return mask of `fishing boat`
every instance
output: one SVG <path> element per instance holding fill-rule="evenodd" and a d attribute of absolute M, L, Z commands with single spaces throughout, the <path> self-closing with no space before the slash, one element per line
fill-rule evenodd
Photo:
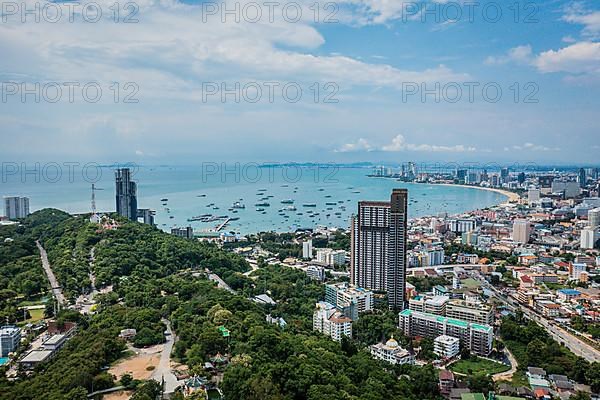
<path fill-rule="evenodd" d="M 337 202 L 326 202 L 325 204 L 328 206 L 334 206 L 338 204 Z"/>
<path fill-rule="evenodd" d="M 260 212 L 264 211 L 264 208 L 256 208 L 257 213 L 258 212 Z"/>
<path fill-rule="evenodd" d="M 304 202 L 303 207 L 316 207 L 316 203 L 305 203 Z"/>
<path fill-rule="evenodd" d="M 282 200 L 281 203 L 284 204 L 293 204 L 294 202 L 294 200 L 290 199 L 284 199 L 286 200 Z"/>
<path fill-rule="evenodd" d="M 168 200 L 168 198 L 163 198 L 159 201 L 163 202 L 167 202 Z"/>
<path fill-rule="evenodd" d="M 245 205 L 239 201 L 237 201 L 233 203 L 231 208 L 236 209 L 245 209 Z"/>
<path fill-rule="evenodd" d="M 259 202 L 261 203 L 256 203 L 255 206 L 260 207 L 269 207 L 270 205 L 270 203 L 266 202 Z"/>

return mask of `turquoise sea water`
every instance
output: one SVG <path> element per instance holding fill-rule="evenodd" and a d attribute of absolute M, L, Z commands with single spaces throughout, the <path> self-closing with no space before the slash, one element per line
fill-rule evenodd
<path fill-rule="evenodd" d="M 505 200 L 504 195 L 493 192 L 463 187 L 404 183 L 392 179 L 368 177 L 371 168 L 289 167 L 257 168 L 253 165 L 237 167 L 233 165 L 226 170 L 220 166 L 190 167 L 140 167 L 135 169 L 134 180 L 138 182 L 138 207 L 156 209 L 156 222 L 161 229 L 168 230 L 174 226 L 192 226 L 196 230 L 211 229 L 220 222 L 187 222 L 188 218 L 205 214 L 240 218 L 229 223 L 226 230 L 244 233 L 272 230 L 289 231 L 299 227 L 308 228 L 322 225 L 348 228 L 350 215 L 355 213 L 358 200 L 387 200 L 393 188 L 407 188 L 409 192 L 409 217 L 446 213 L 453 214 L 497 204 Z M 87 169 L 88 178 L 84 179 L 81 170 L 75 169 L 71 177 L 64 168 L 60 177 L 50 172 L 26 175 L 19 173 L 4 176 L 0 189 L 0 195 L 18 195 L 30 197 L 31 211 L 51 206 L 73 213 L 91 211 L 91 183 L 102 189 L 96 192 L 97 210 L 110 211 L 115 209 L 114 173 L 111 168 L 95 169 Z M 228 210 L 236 200 L 245 205 L 245 209 Z M 294 205 L 297 211 L 278 211 Z M 281 200 L 293 200 L 293 204 L 281 204 Z M 271 206 L 255 206 L 266 201 Z M 314 203 L 315 207 L 303 207 L 307 203 Z"/>

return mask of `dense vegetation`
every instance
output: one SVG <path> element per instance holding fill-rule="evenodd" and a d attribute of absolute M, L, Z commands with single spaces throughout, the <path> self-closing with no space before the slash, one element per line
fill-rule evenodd
<path fill-rule="evenodd" d="M 53 228 L 69 218 L 69 215 L 61 211 L 49 209 L 36 213 L 21 221 L 19 225 L 0 226 L 0 321 L 14 323 L 22 320 L 29 315 L 18 306 L 21 301 L 27 300 L 44 292 L 48 289 L 48 283 L 41 265 L 39 253 L 35 244 L 35 240 L 48 234 L 54 234 Z"/>
<path fill-rule="evenodd" d="M 40 367 L 33 376 L 11 383 L 0 377 L 0 399 L 57 399 L 84 400 L 88 392 L 112 386 L 115 379 L 105 372 L 105 367 L 124 355 L 125 343 L 116 337 L 122 328 L 135 328 L 138 332 L 135 345 L 142 346 L 163 341 L 164 319 L 170 320 L 179 337 L 172 355 L 189 366 L 194 372 L 203 373 L 202 364 L 218 352 L 231 355 L 231 363 L 224 371 L 222 387 L 227 399 L 315 399 L 434 399 L 438 398 L 437 373 L 433 368 L 402 367 L 392 368 L 372 359 L 363 346 L 380 339 L 367 333 L 380 316 L 366 316 L 357 329 L 359 340 L 337 343 L 312 331 L 311 320 L 314 303 L 324 295 L 322 286 L 308 279 L 302 271 L 276 266 L 265 266 L 248 277 L 240 275 L 249 268 L 243 259 L 215 247 L 171 236 L 148 226 L 123 221 L 117 230 L 103 230 L 81 218 L 71 218 L 45 212 L 34 214 L 31 218 L 36 224 L 22 227 L 24 236 L 22 257 L 3 261 L 13 268 L 14 260 L 37 255 L 33 240 L 39 238 L 47 249 L 55 273 L 71 298 L 89 289 L 90 271 L 96 275 L 98 286 L 113 285 L 113 292 L 99 296 L 100 302 L 95 316 L 80 316 L 71 310 L 58 315 L 60 320 L 73 319 L 79 323 L 79 331 L 53 360 Z M 239 283 L 239 295 L 216 288 L 205 276 L 204 269 L 209 269 L 228 281 Z M 153 399 L 157 389 L 156 384 L 137 384 L 136 399 Z M 259 305 L 250 298 L 266 292 L 278 303 L 273 306 Z M 394 327 L 392 314 L 385 314 L 383 332 L 376 331 L 375 336 L 388 336 Z M 266 314 L 283 317 L 289 323 L 285 329 L 266 321 Z M 223 325 L 232 333 L 226 338 L 217 329 Z M 37 222 L 52 220 L 44 229 L 38 229 Z M 90 265 L 90 251 L 95 248 L 95 261 Z"/>

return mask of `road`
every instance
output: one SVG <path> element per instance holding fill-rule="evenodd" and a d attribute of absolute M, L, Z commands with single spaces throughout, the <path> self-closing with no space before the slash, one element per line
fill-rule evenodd
<path fill-rule="evenodd" d="M 554 322 L 550 321 L 528 308 L 520 305 L 513 300 L 506 297 L 495 288 L 487 282 L 484 278 L 477 274 L 470 275 L 479 281 L 483 287 L 490 291 L 494 296 L 512 309 L 520 309 L 527 318 L 543 326 L 554 340 L 565 345 L 570 351 L 590 362 L 600 362 L 600 352 L 594 348 L 558 326 Z"/>
<path fill-rule="evenodd" d="M 510 381 L 517 370 L 518 364 L 512 353 L 507 349 L 509 348 L 505 348 L 505 353 L 507 354 L 509 361 L 511 365 L 511 369 L 508 371 L 496 374 L 492 376 L 492 377 L 495 382 L 500 381 Z"/>
<path fill-rule="evenodd" d="M 54 296 L 57 301 L 59 309 L 63 308 L 67 303 L 66 299 L 63 294 L 60 286 L 51 268 L 50 264 L 48 260 L 46 251 L 41 245 L 39 241 L 36 241 L 36 244 L 40 253 L 43 268 L 50 283 L 52 292 Z"/>
<path fill-rule="evenodd" d="M 180 384 L 175 375 L 174 375 L 170 366 L 171 355 L 174 344 L 177 338 L 174 332 L 172 331 L 170 321 L 163 319 L 162 321 L 166 326 L 166 331 L 169 335 L 166 335 L 166 341 L 164 344 L 160 359 L 159 364 L 152 374 L 152 379 L 160 383 L 164 380 L 164 393 L 173 393 Z"/>
<path fill-rule="evenodd" d="M 217 286 L 222 289 L 226 290 L 232 294 L 236 294 L 236 291 L 234 290 L 224 281 L 216 274 L 215 274 L 208 270 L 205 271 L 208 275 L 208 279 L 217 283 Z"/>

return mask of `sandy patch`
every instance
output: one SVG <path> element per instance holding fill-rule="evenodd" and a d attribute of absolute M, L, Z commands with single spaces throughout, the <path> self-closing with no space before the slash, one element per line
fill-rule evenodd
<path fill-rule="evenodd" d="M 144 349 L 139 349 L 129 348 L 137 353 L 136 354 L 120 361 L 110 368 L 109 373 L 114 374 L 118 380 L 123 374 L 130 374 L 135 379 L 146 380 L 150 378 L 154 370 L 159 364 L 161 351 L 163 346 L 159 345 L 160 346 L 154 346 Z M 150 367 L 154 367 L 154 369 L 147 370 Z"/>
<path fill-rule="evenodd" d="M 133 395 L 133 391 L 120 391 L 108 394 L 107 394 L 102 397 L 102 400 L 129 400 L 132 395 Z"/>

